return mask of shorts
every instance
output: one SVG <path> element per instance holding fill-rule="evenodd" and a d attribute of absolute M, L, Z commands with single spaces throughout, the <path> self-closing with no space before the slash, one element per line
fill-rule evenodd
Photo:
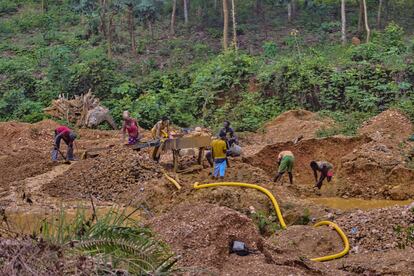
<path fill-rule="evenodd" d="M 285 156 L 281 161 L 278 171 L 279 173 L 283 173 L 287 171 L 287 172 L 291 173 L 293 169 L 294 163 L 294 157 L 292 156 Z"/>
<path fill-rule="evenodd" d="M 129 137 L 128 139 L 128 143 L 129 145 L 133 145 L 137 143 L 138 141 L 138 137 Z"/>

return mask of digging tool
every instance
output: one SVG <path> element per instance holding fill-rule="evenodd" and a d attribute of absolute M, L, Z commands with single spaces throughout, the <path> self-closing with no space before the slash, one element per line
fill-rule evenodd
<path fill-rule="evenodd" d="M 59 148 L 56 148 L 62 157 L 65 161 L 64 160 L 64 164 L 70 164 L 72 163 L 68 160 L 67 159 L 64 155 Z"/>

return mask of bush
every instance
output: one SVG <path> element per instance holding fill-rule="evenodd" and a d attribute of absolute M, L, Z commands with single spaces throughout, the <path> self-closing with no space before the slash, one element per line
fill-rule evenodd
<path fill-rule="evenodd" d="M 7 14 L 11 14 L 17 11 L 18 9 L 18 3 L 17 3 L 14 1 L 7 0 L 3 0 L 1 1 L 0 2 L 0 16 Z"/>
<path fill-rule="evenodd" d="M 386 49 L 388 51 L 392 50 L 401 53 L 405 52 L 406 48 L 407 48 L 404 43 L 404 32 L 403 28 L 392 22 L 386 27 L 384 32 L 383 33 L 380 38 L 381 43 Z"/>
<path fill-rule="evenodd" d="M 281 113 L 281 110 L 278 102 L 276 98 L 264 99 L 257 93 L 251 93 L 245 92 L 242 96 L 238 103 L 234 105 L 228 104 L 218 109 L 212 122 L 213 125 L 219 125 L 225 120 L 229 120 L 233 122 L 233 126 L 236 131 L 255 131 L 262 126 L 263 123 L 270 119 L 275 117 Z"/>
<path fill-rule="evenodd" d="M 400 110 L 407 115 L 414 124 L 414 99 L 412 98 L 406 98 L 397 102 L 393 107 L 398 109 Z"/>
<path fill-rule="evenodd" d="M 43 107 L 41 103 L 28 100 L 23 102 L 22 102 L 14 112 L 13 117 L 20 120 L 25 122 L 34 123 L 40 121 L 44 118 Z"/>
<path fill-rule="evenodd" d="M 269 42 L 265 42 L 262 48 L 263 48 L 263 53 L 266 58 L 272 58 L 276 57 L 276 56 L 278 52 L 278 48 L 276 44 L 272 41 L 267 41 Z"/>
<path fill-rule="evenodd" d="M 25 100 L 24 94 L 22 90 L 13 90 L 6 92 L 0 99 L 0 120 L 9 120 L 14 118 L 13 114 L 17 109 Z"/>
<path fill-rule="evenodd" d="M 370 42 L 372 43 L 367 43 L 356 46 L 350 48 L 350 53 L 351 60 L 356 61 L 364 61 L 362 60 L 377 62 L 381 60 L 381 54 L 384 50 L 383 47 L 378 44 L 374 43 Z"/>
<path fill-rule="evenodd" d="M 348 136 L 355 136 L 359 127 L 360 127 L 362 123 L 370 118 L 375 114 L 371 113 L 357 112 L 341 112 L 339 111 L 335 112 L 324 110 L 319 112 L 319 114 L 322 118 L 327 117 L 333 119 L 335 122 L 335 126 L 331 128 L 320 129 L 316 133 L 318 137 L 327 137 L 341 134 Z"/>

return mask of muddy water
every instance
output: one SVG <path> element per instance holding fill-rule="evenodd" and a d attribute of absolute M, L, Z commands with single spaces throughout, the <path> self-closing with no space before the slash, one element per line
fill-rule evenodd
<path fill-rule="evenodd" d="M 30 234 L 34 232 L 39 232 L 39 230 L 44 221 L 52 222 L 62 218 L 69 223 L 73 221 L 80 215 L 89 218 L 92 216 L 92 209 L 89 207 L 75 207 L 77 208 L 66 209 L 63 213 L 59 211 L 51 212 L 42 212 L 44 213 L 26 211 L 26 212 L 6 212 L 7 224 L 3 221 L 0 224 L 3 229 L 9 229 L 16 233 L 25 234 Z M 136 210 L 131 207 L 122 208 L 117 206 L 96 206 L 96 214 L 98 218 L 107 214 L 112 211 L 116 211 L 118 214 L 123 212 L 126 215 L 133 214 L 129 217 L 134 220 L 140 220 L 140 211 L 133 212 Z"/>
<path fill-rule="evenodd" d="M 360 199 L 349 199 L 330 197 L 328 198 L 313 198 L 307 199 L 311 202 L 317 204 L 336 209 L 345 210 L 359 209 L 366 210 L 376 209 L 381 208 L 395 206 L 402 206 L 409 205 L 414 200 L 395 201 L 397 200 L 376 200 L 372 199 L 368 200 Z"/>

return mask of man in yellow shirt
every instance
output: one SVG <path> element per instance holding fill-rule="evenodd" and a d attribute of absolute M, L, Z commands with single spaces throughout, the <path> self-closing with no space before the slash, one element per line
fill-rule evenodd
<path fill-rule="evenodd" d="M 219 177 L 222 179 L 224 178 L 227 166 L 227 149 L 226 138 L 225 134 L 220 133 L 220 139 L 214 139 L 211 144 L 212 150 L 212 156 L 214 160 L 214 167 L 213 178 L 215 178 Z"/>
<path fill-rule="evenodd" d="M 170 134 L 170 121 L 168 117 L 167 116 L 163 116 L 161 120 L 156 123 L 152 129 L 151 132 L 153 139 L 157 139 L 168 138 Z"/>
<path fill-rule="evenodd" d="M 155 161 L 159 162 L 161 153 L 164 149 L 164 140 L 170 137 L 170 121 L 168 117 L 164 115 L 160 121 L 155 124 L 151 131 L 151 132 L 153 139 L 156 139 L 161 141 L 160 146 L 155 147 L 152 153 L 152 157 Z"/>

